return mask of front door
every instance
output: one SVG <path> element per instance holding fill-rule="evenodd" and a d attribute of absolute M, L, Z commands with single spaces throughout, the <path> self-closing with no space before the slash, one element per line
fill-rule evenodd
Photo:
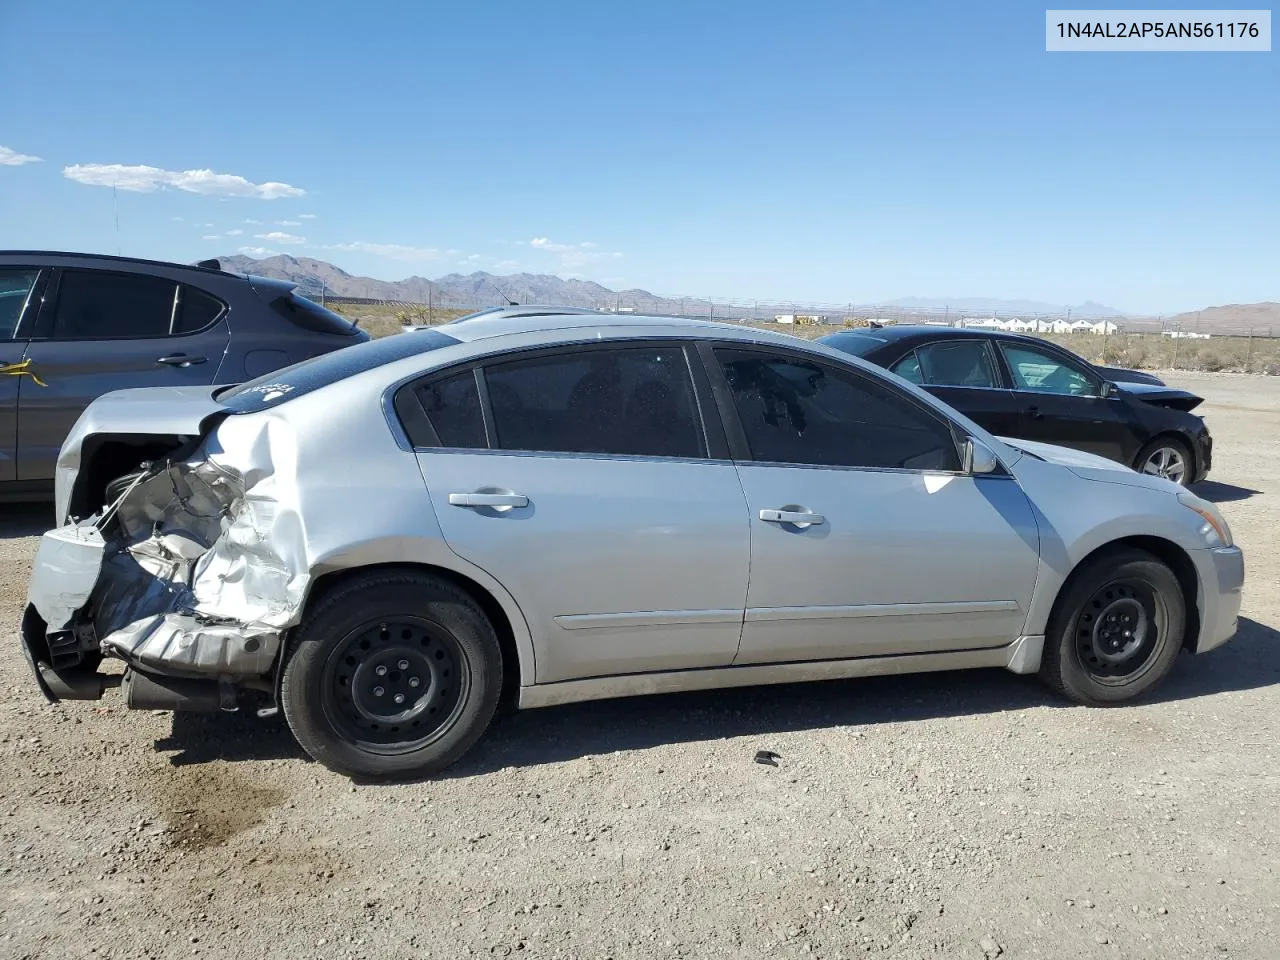
<path fill-rule="evenodd" d="M 1101 380 L 1091 372 L 1055 352 L 1020 343 L 1001 342 L 1000 347 L 1009 371 L 1014 395 L 1019 402 L 1018 432 L 1010 435 L 1074 448 L 1126 463 L 1126 452 L 1132 443 L 1132 431 L 1127 421 L 1125 406 L 1120 400 L 1101 397 Z"/>
<path fill-rule="evenodd" d="M 41 272 L 38 267 L 0 267 L 0 483 L 17 479 L 16 462 L 19 388 L 21 379 L 27 376 L 24 364 L 30 319 L 39 307 L 36 294 Z"/>
<path fill-rule="evenodd" d="M 20 387 L 17 432 L 18 480 L 52 479 L 60 446 L 85 407 L 95 398 L 111 391 L 136 387 L 213 384 L 229 340 L 225 306 L 203 292 L 171 280 L 143 274 L 89 270 L 61 270 L 41 312 L 38 328 L 27 350 L 28 369 L 44 384 L 24 376 Z"/>
<path fill-rule="evenodd" d="M 722 347 L 713 352 L 732 399 L 749 461 L 739 464 L 752 527 L 751 576 L 738 664 L 936 652 L 1006 645 L 1021 634 L 1037 570 L 1039 536 L 1030 504 L 1011 476 L 965 476 L 950 425 L 938 414 L 890 384 L 855 371 L 772 349 Z"/>
<path fill-rule="evenodd" d="M 964 339 L 948 338 L 920 345 L 894 366 L 892 371 L 915 383 L 921 385 L 944 402 L 958 410 L 993 434 L 1017 436 L 1015 396 L 1002 383 L 991 344 L 983 339 Z"/>
<path fill-rule="evenodd" d="M 437 447 L 416 452 L 436 515 L 450 549 L 499 580 L 518 602 L 534 637 L 538 683 L 617 674 L 729 665 L 738 649 L 748 574 L 749 532 L 743 493 L 732 461 L 711 460 L 685 349 L 677 344 L 623 347 L 613 344 L 604 349 L 584 347 L 486 364 L 481 371 L 450 374 L 417 388 L 417 397 L 435 429 Z"/>

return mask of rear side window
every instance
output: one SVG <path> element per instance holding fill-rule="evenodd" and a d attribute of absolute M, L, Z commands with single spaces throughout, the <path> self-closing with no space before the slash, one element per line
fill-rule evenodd
<path fill-rule="evenodd" d="M 13 339 L 34 285 L 39 275 L 38 269 L 18 268 L 0 268 L 0 340 Z"/>
<path fill-rule="evenodd" d="M 482 411 L 474 371 L 468 371 L 435 381 L 417 389 L 417 397 L 442 447 L 461 448 L 485 448 L 487 444 Z"/>
<path fill-rule="evenodd" d="M 493 365 L 483 369 L 496 437 L 495 447 L 512 450 L 697 458 L 707 454 L 688 364 L 683 349 L 677 346 L 582 350 Z"/>
<path fill-rule="evenodd" d="M 939 341 L 919 347 L 916 351 L 925 383 L 940 386 L 975 387 L 997 388 L 999 384 L 988 346 L 982 340 L 962 340 L 958 341 Z"/>
<path fill-rule="evenodd" d="M 182 285 L 179 294 L 179 303 L 173 329 L 174 335 L 179 335 L 197 332 L 213 324 L 222 316 L 225 306 L 221 301 L 191 286 Z"/>
<path fill-rule="evenodd" d="M 176 305 L 177 284 L 173 281 L 150 276 L 99 271 L 65 270 L 61 276 L 51 337 L 57 340 L 77 340 L 168 337 Z"/>
<path fill-rule="evenodd" d="M 352 322 L 308 299 L 295 293 L 290 293 L 270 301 L 270 306 L 280 315 L 296 326 L 314 332 L 333 335 L 350 336 L 356 333 L 358 328 Z"/>

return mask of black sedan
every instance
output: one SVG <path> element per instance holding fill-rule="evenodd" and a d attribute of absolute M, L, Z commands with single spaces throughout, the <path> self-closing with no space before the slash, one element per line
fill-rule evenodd
<path fill-rule="evenodd" d="M 833 333 L 818 341 L 888 369 L 931 392 L 996 435 L 1051 443 L 1091 452 L 1187 486 L 1204 478 L 1211 466 L 1212 440 L 1203 419 L 1190 412 L 1203 401 L 1193 393 L 1126 376 L 1130 372 L 1099 367 L 1048 341 L 1028 336 L 967 328 L 903 325 Z"/>

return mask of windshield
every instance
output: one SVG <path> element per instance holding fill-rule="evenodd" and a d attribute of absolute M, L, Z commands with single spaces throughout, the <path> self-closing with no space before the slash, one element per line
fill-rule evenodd
<path fill-rule="evenodd" d="M 215 393 L 214 398 L 234 413 L 250 413 L 270 408 L 333 383 L 402 359 L 460 343 L 456 339 L 433 329 L 410 335 L 394 335 L 326 353 Z"/>

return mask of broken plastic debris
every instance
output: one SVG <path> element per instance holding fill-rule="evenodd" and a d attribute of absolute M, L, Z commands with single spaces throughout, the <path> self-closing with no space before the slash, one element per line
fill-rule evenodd
<path fill-rule="evenodd" d="M 761 750 L 756 752 L 754 759 L 756 763 L 778 767 L 777 761 L 781 758 L 779 754 L 775 752 L 767 750 Z"/>

